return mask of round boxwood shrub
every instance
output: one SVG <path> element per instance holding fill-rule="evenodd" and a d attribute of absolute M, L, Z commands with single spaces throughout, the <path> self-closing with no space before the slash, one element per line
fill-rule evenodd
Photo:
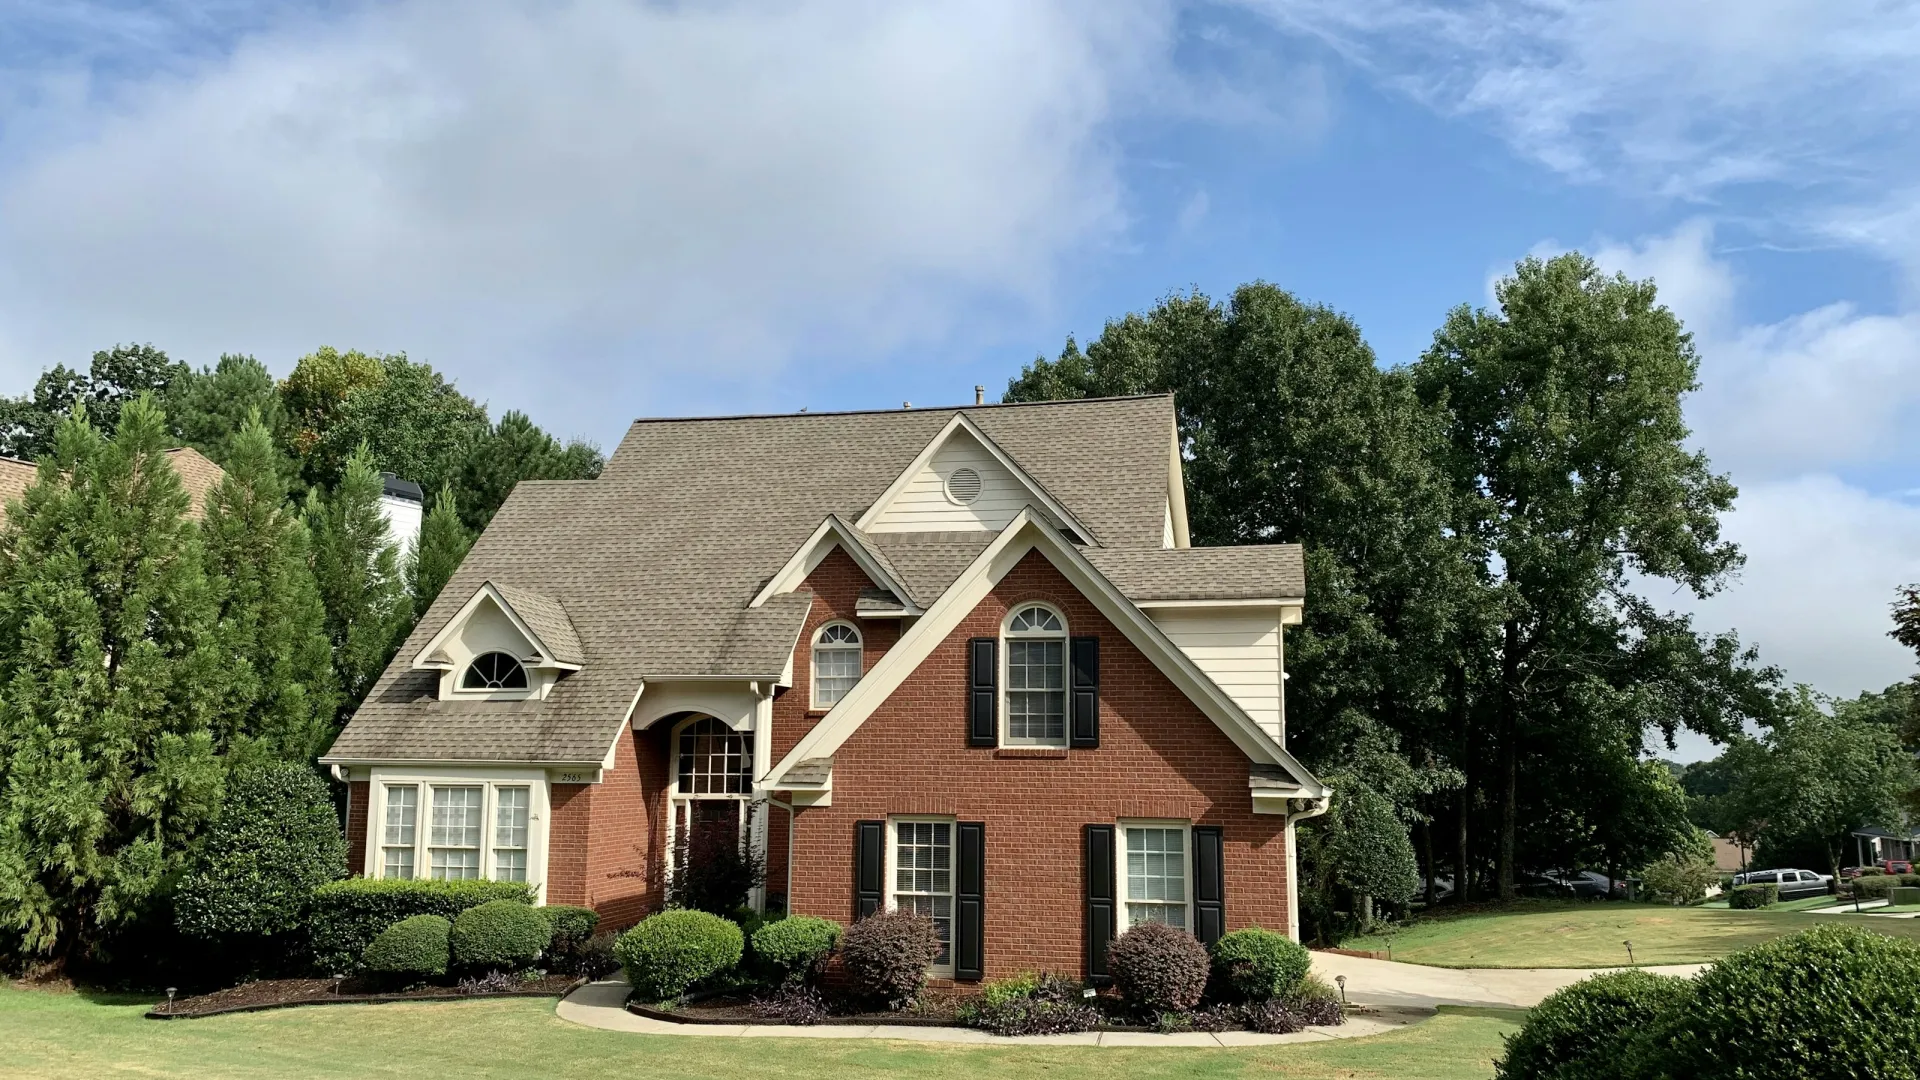
<path fill-rule="evenodd" d="M 552 934 L 545 950 L 555 970 L 579 974 L 584 955 L 595 934 L 600 918 L 598 913 L 589 908 L 567 905 L 547 905 L 534 909 L 547 919 Z"/>
<path fill-rule="evenodd" d="M 1778 902 L 1779 886 L 1773 883 L 1757 883 L 1735 886 L 1729 894 L 1728 907 L 1734 909 L 1759 909 L 1769 907 Z"/>
<path fill-rule="evenodd" d="M 328 786 L 312 769 L 300 764 L 273 762 L 245 768 L 230 778 L 220 816 L 175 898 L 175 923 L 184 934 L 205 940 L 264 939 L 287 934 L 303 926 L 316 888 L 345 874 L 345 844 Z"/>
<path fill-rule="evenodd" d="M 1506 1054 L 1496 1067 L 1496 1080 L 1606 1080 L 1627 1075 L 1625 1063 L 1634 1039 L 1672 1010 L 1683 1009 L 1692 992 L 1692 984 L 1684 979 L 1630 970 L 1593 976 L 1554 993 L 1532 1009 L 1522 1030 L 1506 1039 Z"/>
<path fill-rule="evenodd" d="M 928 968 L 940 954 L 937 929 L 930 918 L 909 912 L 897 911 L 872 915 L 853 924 L 842 936 L 841 955 L 856 995 L 885 1004 L 890 1009 L 902 1008 L 914 1001 L 925 985 Z"/>
<path fill-rule="evenodd" d="M 525 883 L 466 880 L 353 878 L 324 884 L 314 892 L 308 931 L 315 965 L 321 974 L 348 973 L 358 971 L 365 948 L 375 937 L 396 922 L 417 914 L 434 914 L 450 920 L 467 909 L 492 900 L 508 899 L 531 905 L 533 890 Z"/>
<path fill-rule="evenodd" d="M 512 900 L 496 900 L 481 904 L 460 913 L 452 922 L 451 941 L 452 960 L 455 966 L 465 971 L 517 971 L 530 967 L 548 945 L 553 933 L 552 923 L 536 909 Z"/>
<path fill-rule="evenodd" d="M 1240 1000 L 1256 1002 L 1286 995 L 1310 971 L 1311 957 L 1307 950 L 1284 934 L 1255 927 L 1231 932 L 1220 938 L 1211 949 L 1214 975 Z"/>
<path fill-rule="evenodd" d="M 1691 1005 L 1650 1038 L 1651 1075 L 1707 1079 L 1767 1076 L 1825 1076 L 1912 1080 L 1918 1075 L 1915 1048 L 1920 1046 L 1920 944 L 1847 925 L 1824 925 L 1726 956 L 1696 978 Z"/>
<path fill-rule="evenodd" d="M 711 913 L 689 910 L 670 910 L 646 918 L 619 938 L 614 951 L 635 991 L 643 1000 L 658 1001 L 678 997 L 696 983 L 734 967 L 741 961 L 745 941 L 738 924 Z"/>
<path fill-rule="evenodd" d="M 1126 1002 L 1144 1015 L 1189 1011 L 1202 999 L 1212 965 L 1206 949 L 1188 932 L 1158 923 L 1142 923 L 1121 934 L 1108 949 L 1109 968 L 1114 984 Z"/>
<path fill-rule="evenodd" d="M 836 922 L 812 916 L 796 915 L 765 924 L 752 936 L 752 947 L 756 958 L 779 983 L 796 983 L 808 981 L 815 975 L 842 936 L 842 929 Z"/>
<path fill-rule="evenodd" d="M 448 972 L 452 923 L 442 916 L 426 914 L 413 916 L 397 922 L 374 938 L 363 953 L 363 964 L 369 970 L 388 975 L 421 978 L 443 976 Z"/>

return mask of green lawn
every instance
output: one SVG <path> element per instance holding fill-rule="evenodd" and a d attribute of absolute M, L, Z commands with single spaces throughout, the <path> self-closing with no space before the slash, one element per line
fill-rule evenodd
<path fill-rule="evenodd" d="M 651 1037 L 586 1029 L 558 1019 L 548 999 L 301 1008 L 163 1023 L 142 1018 L 147 1001 L 0 988 L 0 1077 L 70 1078 L 125 1077 L 397 1078 L 512 1077 L 672 1080 L 679 1078 L 790 1078 L 974 1080 L 981 1076 L 1090 1080 L 1112 1076 L 1167 1077 L 1405 1078 L 1409 1080 L 1482 1080 L 1491 1076 L 1503 1033 L 1514 1031 L 1523 1014 L 1502 1010 L 1456 1009 L 1397 1033 L 1363 1039 L 1237 1050 L 1014 1046 L 985 1048 L 875 1041 Z"/>
<path fill-rule="evenodd" d="M 1353 939 L 1343 944 L 1350 948 L 1384 950 L 1390 941 L 1393 959 L 1445 967 L 1601 967 L 1627 964 L 1626 940 L 1632 940 L 1634 961 L 1641 964 L 1698 963 L 1799 930 L 1839 920 L 1896 936 L 1920 938 L 1920 920 L 1881 919 L 1863 915 L 1820 915 L 1770 909 L 1752 911 L 1605 902 L 1526 902 L 1422 919 L 1401 930 Z"/>
<path fill-rule="evenodd" d="M 1803 911 L 1835 906 L 1847 902 L 1834 895 L 1823 895 L 1788 901 L 1783 901 L 1763 910 L 1771 912 Z M 1729 906 L 1727 901 L 1723 898 L 1706 902 L 1700 906 L 1705 909 L 1720 910 L 1727 910 Z"/>

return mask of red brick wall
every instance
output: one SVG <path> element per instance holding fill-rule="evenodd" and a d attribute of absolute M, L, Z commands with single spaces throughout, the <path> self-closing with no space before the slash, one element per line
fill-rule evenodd
<path fill-rule="evenodd" d="M 587 904 L 597 910 L 608 928 L 630 925 L 660 906 L 664 857 L 664 826 L 666 774 L 664 734 L 658 730 L 637 733 L 623 732 L 616 745 L 614 767 L 603 774 L 602 783 L 593 790 L 590 815 L 591 823 L 584 863 Z"/>
<path fill-rule="evenodd" d="M 853 823 L 898 814 L 941 814 L 986 823 L 986 974 L 990 979 L 1036 969 L 1078 974 L 1083 968 L 1082 826 L 1125 818 L 1171 818 L 1224 827 L 1227 926 L 1288 929 L 1284 818 L 1252 814 L 1246 756 L 1037 552 L 1018 565 L 836 753 L 833 806 L 804 809 L 794 817 L 792 910 L 847 922 L 851 916 Z M 1033 600 L 1049 601 L 1065 613 L 1071 635 L 1101 637 L 1101 747 L 1043 753 L 968 748 L 966 742 L 967 638 L 996 635 L 1010 606 Z"/>
<path fill-rule="evenodd" d="M 548 834 L 546 900 L 550 903 L 588 906 L 586 871 L 594 797 L 596 785 L 554 783 L 549 786 L 550 817 Z"/>
<path fill-rule="evenodd" d="M 365 851 L 370 798 L 370 781 L 350 781 L 349 785 L 345 831 L 348 876 L 362 876 L 366 873 Z"/>
<path fill-rule="evenodd" d="M 899 639 L 899 619 L 856 619 L 856 603 L 860 591 L 874 584 L 845 551 L 836 548 L 813 570 L 802 587 L 812 591 L 815 598 L 796 646 L 793 687 L 777 693 L 773 705 L 773 761 L 779 761 L 825 714 L 825 710 L 810 710 L 811 686 L 812 637 L 823 624 L 841 619 L 857 625 L 862 635 L 863 671 L 871 669 Z"/>

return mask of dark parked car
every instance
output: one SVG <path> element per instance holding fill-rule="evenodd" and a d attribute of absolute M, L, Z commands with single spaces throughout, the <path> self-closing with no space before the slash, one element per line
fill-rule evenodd
<path fill-rule="evenodd" d="M 1583 898 L 1607 898 L 1610 893 L 1610 882 L 1606 875 L 1591 871 L 1573 871 L 1559 870 L 1546 872 L 1542 877 L 1560 883 L 1573 895 Z"/>
<path fill-rule="evenodd" d="M 1779 869 L 1751 872 L 1734 876 L 1734 885 L 1775 883 L 1779 885 L 1779 900 L 1801 899 L 1812 896 L 1833 893 L 1834 881 L 1831 875 L 1822 875 L 1810 871 L 1791 869 Z"/>

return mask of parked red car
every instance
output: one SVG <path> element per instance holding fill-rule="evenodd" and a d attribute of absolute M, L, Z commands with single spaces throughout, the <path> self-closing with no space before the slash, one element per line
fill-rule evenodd
<path fill-rule="evenodd" d="M 1882 860 L 1878 865 L 1888 874 L 1908 874 L 1913 873 L 1913 863 L 1909 860 Z"/>

